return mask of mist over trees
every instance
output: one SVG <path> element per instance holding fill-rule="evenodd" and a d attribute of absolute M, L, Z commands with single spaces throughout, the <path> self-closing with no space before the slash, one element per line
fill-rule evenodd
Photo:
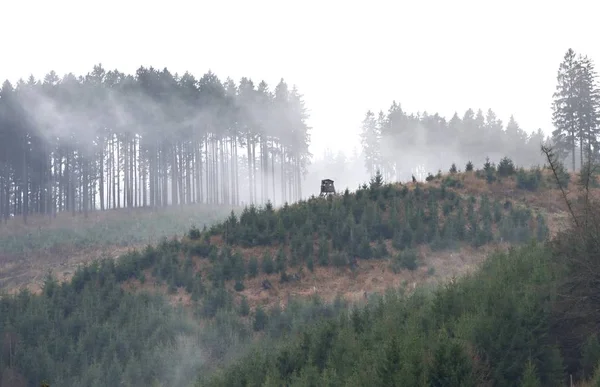
<path fill-rule="evenodd" d="M 469 109 L 461 117 L 457 112 L 448 120 L 438 114 L 420 113 L 414 114 L 405 112 L 400 105 L 394 101 L 386 113 L 382 111 L 376 114 L 370 110 L 366 113 L 361 126 L 361 143 L 365 169 L 372 177 L 379 169 L 386 179 L 409 180 L 411 174 L 419 175 L 445 168 L 450 161 L 460 166 L 470 161 L 477 165 L 482 165 L 488 156 L 492 161 L 508 156 L 518 165 L 527 167 L 542 164 L 544 160 L 539 151 L 541 143 L 554 145 L 562 162 L 570 158 L 570 167 L 575 171 L 589 159 L 595 162 L 600 161 L 600 95 L 594 63 L 591 59 L 569 49 L 559 67 L 556 90 L 552 104 L 554 129 L 550 137 L 545 136 L 541 129 L 527 133 L 512 115 L 506 124 L 490 109 L 486 111 Z"/>
<path fill-rule="evenodd" d="M 63 211 L 75 213 L 129 207 L 163 207 L 167 205 L 198 203 L 235 205 L 255 203 L 294 201 L 302 196 L 301 182 L 310 159 L 308 116 L 302 96 L 294 85 L 291 89 L 282 79 L 271 92 L 264 80 L 257 85 L 250 79 L 244 77 L 237 84 L 230 78 L 222 81 L 210 71 L 198 79 L 188 72 L 181 75 L 142 66 L 132 75 L 113 70 L 107 72 L 99 63 L 86 76 L 65 75 L 61 80 L 53 70 L 40 81 L 31 76 L 27 81 L 20 80 L 13 86 L 7 79 L 0 90 L 0 215 L 5 221 L 10 216 L 34 214 L 54 215 Z"/>
<path fill-rule="evenodd" d="M 386 181 L 409 180 L 412 173 L 422 180 L 426 173 L 445 169 L 453 162 L 460 168 L 470 161 L 478 165 L 507 156 L 518 165 L 527 167 L 544 163 L 539 147 L 541 143 L 552 143 L 563 161 L 567 160 L 574 171 L 588 159 L 599 161 L 600 93 L 593 61 L 568 49 L 559 68 L 553 103 L 554 132 L 548 138 L 540 129 L 529 132 L 522 128 L 512 115 L 505 124 L 492 110 L 471 109 L 448 118 L 426 112 L 409 114 L 395 101 L 386 112 L 367 111 L 361 125 L 361 152 L 356 154 L 326 153 L 310 167 L 308 114 L 301 93 L 281 80 L 272 91 L 264 81 L 256 85 L 249 78 L 221 80 L 210 71 L 197 80 L 191 73 L 171 74 L 168 70 L 140 67 L 135 74 L 125 74 L 117 70 L 107 71 L 99 64 L 86 76 L 65 75 L 61 80 L 53 70 L 41 80 L 30 77 L 15 84 L 5 81 L 0 89 L 0 217 L 6 221 L 10 216 L 34 214 L 54 215 L 59 212 L 84 213 L 93 210 L 133 207 L 156 207 L 193 203 L 236 205 L 292 202 L 318 191 L 320 178 L 333 178 L 339 190 L 348 187 L 352 189 L 380 169 Z M 303 180 L 306 176 L 311 187 L 303 190 Z"/>
<path fill-rule="evenodd" d="M 321 188 L 320 182 L 322 179 L 329 178 L 334 180 L 337 192 L 342 192 L 347 188 L 351 190 L 357 189 L 359 185 L 369 180 L 371 176 L 365 171 L 362 152 L 356 148 L 351 152 L 347 153 L 342 151 L 338 151 L 334 153 L 331 149 L 325 149 L 321 155 L 315 154 L 312 160 L 306 176 L 306 181 L 303 187 L 303 192 L 307 195 L 313 195 L 318 196 Z"/>
<path fill-rule="evenodd" d="M 526 166 L 542 164 L 543 159 L 539 151 L 540 144 L 548 140 L 541 129 L 530 133 L 521 128 L 512 115 L 506 126 L 490 108 L 485 114 L 482 110 L 468 109 L 461 118 L 456 112 L 449 121 L 438 114 L 421 113 L 408 114 L 394 101 L 386 114 L 381 110 L 377 115 L 371 111 L 367 112 L 361 126 L 361 138 L 365 167 L 369 175 L 374 175 L 379 169 L 386 179 L 408 180 L 411 176 L 446 168 L 449 163 L 455 162 L 459 168 L 469 161 L 481 166 L 487 158 L 498 161 L 506 155 L 519 165 Z"/>

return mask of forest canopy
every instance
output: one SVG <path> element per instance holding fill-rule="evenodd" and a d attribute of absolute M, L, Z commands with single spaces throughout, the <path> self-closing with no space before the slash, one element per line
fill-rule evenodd
<path fill-rule="evenodd" d="M 236 84 L 230 77 L 223 82 L 210 71 L 197 80 L 190 72 L 180 75 L 164 70 L 141 67 L 132 75 L 113 70 L 107 72 L 99 63 L 86 76 L 65 75 L 61 80 L 53 70 L 40 81 L 31 76 L 27 81 L 19 80 L 15 86 L 5 80 L 0 91 L 0 215 L 5 219 L 12 215 L 51 214 L 62 211 L 85 212 L 90 210 L 142 206 L 158 207 L 170 204 L 205 203 L 238 205 L 242 202 L 292 201 L 302 197 L 301 178 L 309 161 L 309 128 L 306 123 L 308 116 L 302 96 L 296 87 L 289 87 L 282 78 L 272 91 L 264 81 L 256 85 L 250 78 L 243 78 Z"/>
<path fill-rule="evenodd" d="M 379 169 L 387 180 L 408 180 L 412 174 L 419 175 L 432 172 L 453 162 L 463 165 L 470 161 L 478 165 L 484 164 L 486 158 L 497 159 L 508 156 L 518 165 L 528 167 L 544 163 L 539 151 L 540 144 L 550 141 L 540 129 L 528 134 L 511 115 L 506 127 L 491 108 L 485 113 L 481 110 L 468 109 L 461 118 L 456 112 L 449 121 L 438 114 L 421 113 L 408 114 L 394 101 L 386 114 L 382 110 L 376 115 L 371 111 L 367 112 L 361 126 L 361 141 L 365 166 L 368 174 L 373 175 Z"/>
<path fill-rule="evenodd" d="M 41 80 L 30 77 L 15 84 L 5 80 L 0 91 L 0 218 L 37 213 L 48 215 L 63 211 L 86 213 L 90 210 L 129 207 L 161 207 L 170 204 L 204 203 L 238 206 L 245 203 L 282 205 L 308 196 L 302 185 L 311 165 L 309 115 L 302 96 L 295 86 L 290 88 L 283 79 L 271 90 L 264 80 L 257 84 L 245 77 L 237 82 L 229 78 L 222 80 L 210 71 L 198 78 L 188 72 L 182 75 L 142 66 L 133 74 L 125 74 L 117 70 L 106 71 L 99 63 L 85 76 L 65 75 L 61 80 L 53 70 Z M 387 111 L 368 111 L 360 124 L 362 151 L 358 156 L 369 178 L 379 169 L 386 180 L 409 180 L 412 173 L 420 178 L 449 164 L 465 165 L 469 161 L 480 166 L 488 157 L 494 161 L 508 155 L 518 166 L 530 167 L 544 163 L 538 147 L 542 144 L 553 144 L 562 160 L 568 160 L 572 169 L 580 168 L 588 154 L 599 160 L 600 96 L 593 60 L 569 49 L 558 69 L 556 89 L 552 106 L 555 131 L 547 137 L 541 129 L 527 132 L 512 115 L 505 124 L 492 109 L 468 109 L 462 116 L 456 113 L 450 118 L 426 112 L 408 113 L 395 100 Z M 311 169 L 311 184 L 317 185 L 319 178 L 330 177 L 343 182 L 360 179 L 348 160 L 330 160 Z"/>

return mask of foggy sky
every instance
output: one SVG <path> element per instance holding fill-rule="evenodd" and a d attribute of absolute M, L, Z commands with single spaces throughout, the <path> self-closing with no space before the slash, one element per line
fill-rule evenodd
<path fill-rule="evenodd" d="M 95 64 L 133 74 L 139 66 L 168 67 L 171 73 L 189 71 L 199 77 L 210 68 L 224 81 L 228 75 L 238 82 L 242 76 L 251 77 L 256 85 L 263 78 L 273 89 L 282 76 L 289 85 L 297 84 L 311 113 L 311 153 L 320 156 L 326 147 L 350 153 L 357 144 L 360 122 L 368 109 L 386 111 L 394 98 L 407 111 L 438 112 L 449 119 L 456 109 L 461 116 L 467 108 L 492 108 L 506 124 L 511 113 L 526 131 L 542 128 L 548 134 L 551 130 L 551 102 L 558 66 L 567 47 L 600 62 L 600 47 L 595 39 L 594 19 L 600 7 L 594 0 L 575 0 L 568 3 L 529 1 L 381 1 L 358 2 L 328 1 L 277 2 L 273 0 L 204 2 L 177 0 L 158 2 L 104 0 L 100 2 L 23 0 L 3 2 L 0 29 L 3 54 L 0 63 L 0 79 L 15 81 L 30 74 L 40 78 L 52 69 L 61 76 L 66 73 L 86 74 Z"/>

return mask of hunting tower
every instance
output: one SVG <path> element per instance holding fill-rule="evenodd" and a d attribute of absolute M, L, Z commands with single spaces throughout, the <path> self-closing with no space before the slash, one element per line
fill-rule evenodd
<path fill-rule="evenodd" d="M 321 181 L 321 186 L 320 197 L 325 196 L 332 195 L 336 193 L 334 185 L 334 181 L 330 179 L 325 179 Z"/>

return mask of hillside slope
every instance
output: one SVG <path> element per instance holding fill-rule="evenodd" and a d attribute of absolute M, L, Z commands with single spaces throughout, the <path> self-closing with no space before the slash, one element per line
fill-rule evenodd
<path fill-rule="evenodd" d="M 53 217 L 30 216 L 24 225 L 22 218 L 9 219 L 5 224 L 0 223 L 0 289 L 10 291 L 25 287 L 34 292 L 39 292 L 44 276 L 50 271 L 61 280 L 69 279 L 75 271 L 78 265 L 100 258 L 115 258 L 133 248 L 142 248 L 149 243 L 156 244 L 164 237 L 181 235 L 194 225 L 210 225 L 226 216 L 232 208 L 228 206 L 185 205 L 172 208 L 136 208 L 90 212 L 89 217 L 85 218 L 80 214 L 60 213 Z"/>
<path fill-rule="evenodd" d="M 600 342 L 598 338 L 600 301 L 598 296 L 600 223 L 597 189 L 568 193 L 574 216 L 552 240 L 539 243 L 532 239 L 528 245 L 493 254 L 482 264 L 481 269 L 443 287 L 429 288 L 421 287 L 408 296 L 403 288 L 388 291 L 362 307 L 352 309 L 350 313 L 328 316 L 298 331 L 291 331 L 279 340 L 256 345 L 249 353 L 210 375 L 200 375 L 197 386 L 227 386 L 231 385 L 294 386 L 387 386 L 396 385 L 419 386 L 551 386 L 577 385 L 582 386 L 600 385 Z M 549 191 L 536 201 L 545 204 L 551 213 L 561 207 Z M 540 170 L 526 176 L 523 172 L 517 179 L 516 186 L 544 176 Z M 534 200 L 533 195 L 517 192 L 525 200 Z M 484 215 L 484 205 L 478 207 Z"/>
<path fill-rule="evenodd" d="M 317 294 L 329 302 L 339 295 L 350 301 L 359 301 L 374 292 L 380 292 L 391 286 L 407 285 L 412 288 L 418 283 L 447 279 L 474 270 L 489 252 L 533 239 L 544 240 L 549 235 L 548 218 L 555 231 L 565 214 L 557 204 L 560 198 L 553 195 L 551 189 L 544 189 L 543 197 L 516 188 L 515 177 L 489 184 L 474 173 L 448 175 L 424 184 L 395 185 L 372 181 L 371 186 L 328 199 L 313 198 L 276 211 L 268 205 L 263 208 L 250 207 L 203 233 L 194 229 L 181 241 L 172 241 L 178 259 L 172 261 L 173 268 L 163 268 L 167 263 L 132 269 L 135 275 L 125 283 L 128 289 L 151 289 L 161 283 L 178 294 L 171 299 L 190 305 L 193 285 L 192 275 L 211 282 L 212 286 L 225 286 L 239 303 L 243 298 L 253 309 L 258 305 L 271 307 L 275 304 L 284 306 L 288 297 Z M 186 273 L 187 279 L 178 278 L 178 269 Z M 528 202 L 537 202 L 537 207 L 527 206 Z M 506 197 L 506 191 L 511 189 L 511 197 Z"/>
<path fill-rule="evenodd" d="M 2 297 L 2 309 L 7 317 L 0 327 L 3 332 L 0 387 L 14 385 L 19 378 L 33 385 L 45 378 L 58 385 L 106 385 L 122 380 L 127 385 L 181 385 L 182 381 L 191 381 L 200 369 L 206 374 L 216 366 L 230 362 L 259 338 L 266 342 L 302 328 L 323 317 L 333 316 L 345 309 L 348 302 L 362 302 L 388 287 L 399 286 L 413 288 L 420 282 L 439 280 L 473 270 L 490 251 L 535 239 L 544 240 L 561 225 L 564 213 L 550 179 L 541 171 L 533 170 L 498 179 L 502 174 L 479 171 L 435 177 L 426 183 L 401 185 L 384 183 L 377 179 L 355 192 L 325 199 L 314 198 L 275 210 L 268 205 L 263 208 L 250 207 L 207 230 L 192 229 L 182 239 L 173 239 L 124 254 L 118 261 L 104 260 L 79 268 L 70 282 L 60 284 L 48 277 L 40 297 L 22 292 L 16 297 Z M 187 359 L 177 367 L 172 361 Z"/>

